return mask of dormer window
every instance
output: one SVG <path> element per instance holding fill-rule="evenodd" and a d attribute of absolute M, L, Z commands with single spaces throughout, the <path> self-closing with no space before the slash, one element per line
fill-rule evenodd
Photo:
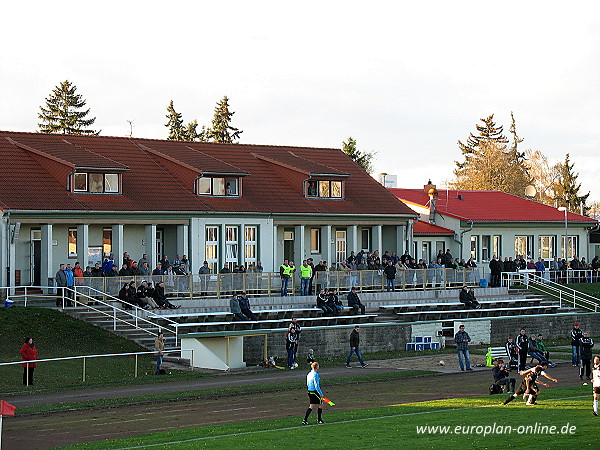
<path fill-rule="evenodd" d="M 333 198 L 335 199 L 342 198 L 342 181 L 318 180 L 320 181 L 313 180 L 309 180 L 307 187 L 307 196 L 311 198 Z"/>
<path fill-rule="evenodd" d="M 210 196 L 240 196 L 240 179 L 237 177 L 202 177 L 198 179 L 198 187 L 197 191 L 199 195 Z"/>
<path fill-rule="evenodd" d="M 109 193 L 120 193 L 120 175 L 115 173 L 92 173 L 78 172 L 73 175 L 73 191 L 76 193 L 92 193 L 96 194 Z"/>

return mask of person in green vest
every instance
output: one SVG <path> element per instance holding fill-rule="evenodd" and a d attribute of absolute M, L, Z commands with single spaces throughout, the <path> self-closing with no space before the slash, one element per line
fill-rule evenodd
<path fill-rule="evenodd" d="M 288 296 L 288 290 L 289 282 L 291 275 L 292 271 L 292 267 L 290 267 L 287 259 L 285 259 L 283 263 L 280 267 L 281 287 L 281 296 Z"/>
<path fill-rule="evenodd" d="M 312 269 L 310 265 L 308 265 L 307 260 L 303 260 L 302 264 L 300 268 L 301 286 L 301 295 L 304 296 L 309 295 L 309 288 L 312 275 Z"/>

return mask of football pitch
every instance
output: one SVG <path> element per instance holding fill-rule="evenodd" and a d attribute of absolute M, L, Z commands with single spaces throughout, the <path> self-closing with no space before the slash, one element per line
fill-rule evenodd
<path fill-rule="evenodd" d="M 593 416 L 591 386 L 573 387 L 542 390 L 536 406 L 527 406 L 521 397 L 506 406 L 499 405 L 508 395 L 504 394 L 411 403 L 364 409 L 338 410 L 344 403 L 343 398 L 333 399 L 338 406 L 324 406 L 324 425 L 317 425 L 315 412 L 310 417 L 308 426 L 300 425 L 306 405 L 291 405 L 293 417 L 252 421 L 169 431 L 70 446 L 64 448 L 110 449 L 151 448 L 187 449 L 198 448 L 274 448 L 279 447 L 352 448 L 366 447 L 381 448 L 411 447 L 416 448 L 447 448 L 451 447 L 474 448 L 522 447 L 557 448 L 598 447 L 600 417 Z M 263 400 L 277 402 L 277 397 Z"/>

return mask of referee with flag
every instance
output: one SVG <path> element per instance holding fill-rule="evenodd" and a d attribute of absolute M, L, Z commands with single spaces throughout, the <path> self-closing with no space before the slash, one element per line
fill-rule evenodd
<path fill-rule="evenodd" d="M 323 424 L 322 415 L 323 393 L 320 386 L 319 363 L 314 361 L 311 365 L 311 370 L 307 376 L 307 383 L 309 402 L 309 406 L 305 414 L 305 417 L 301 425 L 308 425 L 308 419 L 314 408 L 317 407 L 318 417 L 317 424 Z"/>

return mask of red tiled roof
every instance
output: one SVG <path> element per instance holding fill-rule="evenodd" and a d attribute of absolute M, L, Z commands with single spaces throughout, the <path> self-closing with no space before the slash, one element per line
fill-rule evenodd
<path fill-rule="evenodd" d="M 431 224 L 427 222 L 419 220 L 414 226 L 413 231 L 413 235 L 454 235 L 455 233 L 453 230 L 436 225 Z"/>
<path fill-rule="evenodd" d="M 519 197 L 499 191 L 480 191 L 446 190 L 439 189 L 436 205 L 436 212 L 467 221 L 482 222 L 564 222 L 564 212 L 560 211 L 553 207 L 524 198 Z M 389 191 L 395 195 L 400 200 L 429 208 L 429 196 L 421 189 L 390 188 Z M 595 220 L 585 216 L 569 212 L 567 216 L 569 222 L 595 224 Z"/>
<path fill-rule="evenodd" d="M 2 185 L 0 192 L 0 206 L 6 209 L 80 211 L 174 211 L 239 213 L 244 212 L 286 214 L 329 214 L 354 216 L 367 215 L 413 217 L 414 213 L 338 149 L 327 149 L 164 141 L 146 139 L 8 132 L 0 132 L 0 156 L 4 162 L 0 166 Z M 8 138 L 54 154 L 59 159 L 76 158 L 64 153 L 65 144 L 91 159 L 93 155 L 101 156 L 95 161 L 110 160 L 130 169 L 122 174 L 122 195 L 86 194 L 74 194 L 66 190 L 66 178 L 70 172 L 67 167 L 21 148 L 10 142 Z M 281 159 L 281 154 L 289 152 L 315 166 L 322 166 L 350 176 L 344 179 L 344 199 L 307 199 L 303 194 L 303 181 L 307 178 L 305 174 L 256 158 L 255 153 L 273 160 Z M 242 179 L 242 197 L 200 197 L 194 193 L 193 181 L 197 175 L 196 170 L 220 171 L 230 167 L 249 174 Z M 194 159 L 192 151 L 198 153 L 198 159 Z M 156 153 L 148 152 L 144 147 L 153 149 Z M 155 153 L 170 156 L 168 160 Z M 179 157 L 185 161 L 178 165 Z"/>
<path fill-rule="evenodd" d="M 316 176 L 322 175 L 345 176 L 350 175 L 334 168 L 323 165 L 316 162 L 305 159 L 290 151 L 283 151 L 276 154 L 267 156 L 260 154 L 254 154 L 258 158 L 281 166 L 293 170 L 309 175 Z"/>

